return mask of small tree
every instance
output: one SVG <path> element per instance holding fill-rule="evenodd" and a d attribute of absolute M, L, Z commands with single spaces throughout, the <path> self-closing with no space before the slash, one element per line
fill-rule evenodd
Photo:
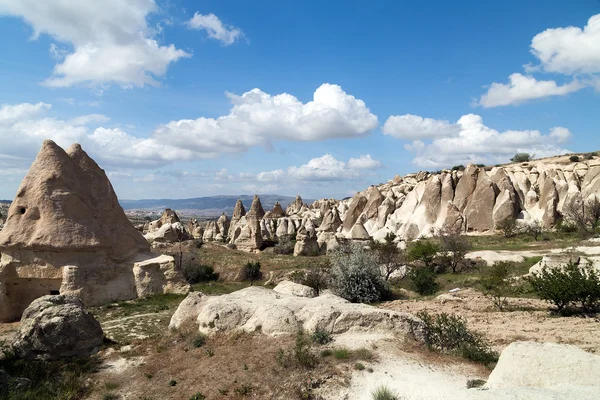
<path fill-rule="evenodd" d="M 379 264 L 383 269 L 385 281 L 388 281 L 391 275 L 405 264 L 405 254 L 397 245 L 394 241 L 396 237 L 395 233 L 389 232 L 384 238 L 384 242 L 372 241 L 371 244 L 371 248 L 375 253 Z"/>
<path fill-rule="evenodd" d="M 316 296 L 319 296 L 320 292 L 325 289 L 329 286 L 330 276 L 330 265 L 328 264 L 325 266 L 321 266 L 308 269 L 308 271 L 295 271 L 290 277 L 291 280 L 297 283 L 311 287 L 314 291 Z"/>
<path fill-rule="evenodd" d="M 533 156 L 528 153 L 517 153 L 511 158 L 511 162 L 518 163 L 524 162 L 528 162 L 532 160 Z"/>
<path fill-rule="evenodd" d="M 244 266 L 242 270 L 242 279 L 250 282 L 251 287 L 254 281 L 261 279 L 262 275 L 260 262 L 256 261 L 257 262 L 247 262 Z"/>
<path fill-rule="evenodd" d="M 539 237 L 543 234 L 545 230 L 543 225 L 539 220 L 535 220 L 530 223 L 526 225 L 525 230 L 526 233 L 532 236 L 535 240 L 536 241 L 538 241 Z"/>
<path fill-rule="evenodd" d="M 572 162 L 578 162 L 580 161 L 580 157 L 577 155 L 573 155 L 569 157 L 569 161 Z"/>
<path fill-rule="evenodd" d="M 343 243 L 330 255 L 331 265 L 331 282 L 334 292 L 338 295 L 352 302 L 358 302 L 369 303 L 379 301 L 387 295 L 388 290 L 387 285 L 381 274 L 375 255 L 373 252 L 359 244 L 347 243 Z"/>
<path fill-rule="evenodd" d="M 489 269 L 484 277 L 481 281 L 481 286 L 483 294 L 487 297 L 491 299 L 494 305 L 498 310 L 503 311 L 505 306 L 507 306 L 507 299 L 514 291 L 510 281 L 510 269 L 515 266 L 512 262 L 495 262 Z"/>
<path fill-rule="evenodd" d="M 412 289 L 421 295 L 429 295 L 433 294 L 437 292 L 439 286 L 436 280 L 436 275 L 432 267 L 414 267 L 408 272 L 407 276 L 410 281 Z"/>
<path fill-rule="evenodd" d="M 433 266 L 433 262 L 438 251 L 438 246 L 434 243 L 426 239 L 420 239 L 414 242 L 409 246 L 407 256 L 410 261 L 419 261 L 424 262 L 425 266 L 429 268 Z"/>
<path fill-rule="evenodd" d="M 462 235 L 460 228 L 445 228 L 438 231 L 437 234 L 441 244 L 441 248 L 445 253 L 447 262 L 453 273 L 456 273 L 458 268 L 464 261 L 466 254 L 471 248 L 471 246 L 465 235 Z"/>
<path fill-rule="evenodd" d="M 585 201 L 581 199 L 577 199 L 566 204 L 563 208 L 563 212 L 568 221 L 573 222 L 584 235 L 592 234 L 600 228 L 600 201 L 597 196 L 595 196 Z"/>
<path fill-rule="evenodd" d="M 515 219 L 511 218 L 506 218 L 499 223 L 497 224 L 496 229 L 502 232 L 503 236 L 506 238 L 510 238 L 516 236 L 519 232 L 519 228 Z"/>

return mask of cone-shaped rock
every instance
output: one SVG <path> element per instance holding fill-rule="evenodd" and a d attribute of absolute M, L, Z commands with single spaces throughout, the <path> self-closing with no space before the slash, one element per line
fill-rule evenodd
<path fill-rule="evenodd" d="M 265 214 L 265 213 L 258 195 L 254 195 L 254 198 L 249 211 L 246 217 L 253 218 L 257 220 L 258 220 L 262 219 Z"/>

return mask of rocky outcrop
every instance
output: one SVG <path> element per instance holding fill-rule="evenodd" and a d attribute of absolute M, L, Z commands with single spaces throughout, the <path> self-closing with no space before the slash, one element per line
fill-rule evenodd
<path fill-rule="evenodd" d="M 35 299 L 23 313 L 18 332 L 12 344 L 12 348 L 17 356 L 24 359 L 55 360 L 68 357 L 84 358 L 96 353 L 102 344 L 103 340 L 103 332 L 99 322 L 95 319 L 93 315 L 84 309 L 80 300 L 76 296 L 50 295 Z"/>
<path fill-rule="evenodd" d="M 305 224 L 299 228 L 296 238 L 296 243 L 294 247 L 294 256 L 315 256 L 319 254 L 319 245 L 317 239 L 317 235 L 315 230 L 312 224 Z"/>
<path fill-rule="evenodd" d="M 310 298 L 315 297 L 315 292 L 313 288 L 287 280 L 283 280 L 276 285 L 272 290 L 278 293 L 291 295 L 299 297 L 305 297 Z"/>
<path fill-rule="evenodd" d="M 171 209 L 167 208 L 158 220 L 150 222 L 148 230 L 144 236 L 150 244 L 159 243 L 175 243 L 191 239 L 190 235 L 181 222 L 175 211 Z"/>
<path fill-rule="evenodd" d="M 319 328 L 335 334 L 351 331 L 366 332 L 376 332 L 391 335 L 401 335 L 423 340 L 423 322 L 409 314 L 396 312 L 362 304 L 354 304 L 332 294 L 324 294 L 315 298 L 301 297 L 276 291 L 262 287 L 253 286 L 226 295 L 194 297 L 180 306 L 183 310 L 178 309 L 171 320 L 169 327 L 175 329 L 188 322 L 196 323 L 200 332 L 211 333 L 233 331 L 260 332 L 269 336 L 294 335 L 301 329 L 312 332 Z M 190 294 L 188 299 L 195 295 Z"/>
<path fill-rule="evenodd" d="M 48 294 L 76 294 L 87 305 L 96 305 L 111 301 L 129 300 L 138 297 L 137 283 L 133 273 L 134 263 L 158 257 L 151 253 L 149 244 L 127 218 L 105 173 L 76 143 L 66 152 L 52 141 L 45 141 L 40 152 L 20 186 L 9 211 L 5 227 L 0 233 L 0 322 L 19 318 L 24 309 L 35 299 Z M 177 271 L 164 278 L 170 281 L 185 282 L 182 275 Z M 162 290 L 167 293 L 171 287 L 180 285 L 165 285 Z M 190 288 L 185 283 L 184 293 Z"/>
<path fill-rule="evenodd" d="M 346 232 L 350 231 L 358 220 L 364 209 L 368 201 L 366 197 L 359 193 L 357 193 L 351 200 L 349 205 L 348 210 L 345 214 L 342 226 L 342 231 Z"/>

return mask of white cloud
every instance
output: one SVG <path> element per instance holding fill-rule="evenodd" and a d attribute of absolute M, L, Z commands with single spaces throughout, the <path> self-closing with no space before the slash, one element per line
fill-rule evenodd
<path fill-rule="evenodd" d="M 71 1 L 63 0 L 1 0 L 0 5 L 0 15 L 22 17 L 35 30 L 31 39 L 36 39 L 43 34 L 47 34 L 60 44 L 52 43 L 50 47 L 51 54 L 58 60 L 51 77 L 46 80 L 45 84 L 52 87 L 66 87 L 81 84 L 96 86 L 108 85 L 114 83 L 125 87 L 151 85 L 159 85 L 158 78 L 164 76 L 170 64 L 191 55 L 173 45 L 162 45 L 155 39 L 156 31 L 149 27 L 147 17 L 159 9 L 153 0 L 106 0 L 102 1 L 88 0 Z"/>
<path fill-rule="evenodd" d="M 261 182 L 266 182 L 281 181 L 285 177 L 285 173 L 282 169 L 278 169 L 278 170 L 269 171 L 265 172 L 261 172 L 257 174 L 256 179 Z"/>
<path fill-rule="evenodd" d="M 29 103 L 25 103 L 14 105 L 9 105 L 5 104 L 0 107 L 0 124 L 5 124 L 18 121 L 23 119 L 32 117 L 38 115 L 44 111 L 50 109 L 52 105 L 42 102 L 34 104 Z"/>
<path fill-rule="evenodd" d="M 295 97 L 286 93 L 272 96 L 258 89 L 254 89 L 241 95 L 227 94 L 233 105 L 228 115 L 217 118 L 202 118 L 173 121 L 161 126 L 152 135 L 157 141 L 192 151 L 199 158 L 210 158 L 220 154 L 242 152 L 253 146 L 269 144 L 272 140 L 315 141 L 334 138 L 344 138 L 367 136 L 377 125 L 377 117 L 370 112 L 364 102 L 344 92 L 340 86 L 325 83 L 314 92 L 313 100 L 304 104 Z"/>
<path fill-rule="evenodd" d="M 217 40 L 226 45 L 230 45 L 243 36 L 243 33 L 240 29 L 233 26 L 224 24 L 217 16 L 211 13 L 211 14 L 204 15 L 196 12 L 192 18 L 186 23 L 190 28 L 200 30 L 206 30 L 209 37 Z"/>
<path fill-rule="evenodd" d="M 562 28 L 548 29 L 536 35 L 531 42 L 531 53 L 541 62 L 541 67 L 544 71 L 569 75 L 578 74 L 589 74 L 600 73 L 600 14 L 596 14 L 589 19 L 587 24 L 583 29 L 573 26 Z"/>
<path fill-rule="evenodd" d="M 408 139 L 413 140 L 427 138 L 441 137 L 451 135 L 459 132 L 460 127 L 447 121 L 431 119 L 409 114 L 398 116 L 390 116 L 386 121 L 382 129 L 383 133 L 387 135 L 402 139 Z"/>
<path fill-rule="evenodd" d="M 372 159 L 371 154 L 366 154 L 368 155 L 363 155 L 358 158 L 350 158 L 347 164 L 347 167 L 354 170 L 372 170 L 381 168 L 382 166 L 381 162 L 377 160 Z"/>
<path fill-rule="evenodd" d="M 510 74 L 508 84 L 492 83 L 486 94 L 482 95 L 476 104 L 487 108 L 500 106 L 521 104 L 525 101 L 553 96 L 565 95 L 582 89 L 585 85 L 576 80 L 560 86 L 554 81 L 550 80 L 540 81 L 531 76 L 526 76 L 519 73 Z"/>
<path fill-rule="evenodd" d="M 568 129 L 561 127 L 552 128 L 546 136 L 537 130 L 511 130 L 500 132 L 485 125 L 479 115 L 469 114 L 461 117 L 456 124 L 460 129 L 455 133 L 450 133 L 444 137 L 436 137 L 428 143 L 418 140 L 404 146 L 408 150 L 416 153 L 413 163 L 422 168 L 437 168 L 450 167 L 457 164 L 476 163 L 496 163 L 507 162 L 516 152 L 529 152 L 541 157 L 570 152 L 558 146 L 565 142 L 571 137 L 571 133 Z"/>
<path fill-rule="evenodd" d="M 370 155 L 364 155 L 357 158 L 351 158 L 347 163 L 336 159 L 331 154 L 326 154 L 321 157 L 311 159 L 307 164 L 297 167 L 293 166 L 288 168 L 287 172 L 289 177 L 302 181 L 335 181 L 359 178 L 365 169 L 375 169 L 381 166 L 380 162 L 371 158 Z"/>
<path fill-rule="evenodd" d="M 82 116 L 81 116 L 74 118 L 69 121 L 71 124 L 78 125 L 86 125 L 90 124 L 107 122 L 111 119 L 110 118 L 104 115 L 100 114 L 90 114 Z"/>
<path fill-rule="evenodd" d="M 531 74 L 538 72 L 555 73 L 573 77 L 571 81 L 559 86 L 555 80 L 537 80 L 532 76 L 526 76 L 516 72 L 510 75 L 508 84 L 494 82 L 487 91 L 473 106 L 493 107 L 520 104 L 527 101 L 552 96 L 562 96 L 579 90 L 587 86 L 598 88 L 600 69 L 600 13 L 591 17 L 583 29 L 574 26 L 548 29 L 536 35 L 531 42 L 531 52 L 538 60 L 539 64 L 528 63 L 523 66 L 526 73 Z"/>

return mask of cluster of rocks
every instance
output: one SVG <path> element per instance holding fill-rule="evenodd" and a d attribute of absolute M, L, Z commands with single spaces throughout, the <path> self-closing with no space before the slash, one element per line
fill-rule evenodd
<path fill-rule="evenodd" d="M 538 221 L 547 228 L 553 227 L 568 205 L 595 197 L 600 198 L 600 159 L 572 162 L 567 159 L 541 160 L 492 168 L 469 165 L 463 170 L 444 170 L 437 173 L 420 172 L 402 177 L 398 176 L 386 183 L 370 187 L 347 200 L 321 199 L 310 205 L 304 204 L 300 196 L 284 210 L 279 203 L 266 213 L 256 195 L 248 214 L 240 200 L 236 205 L 231 221 L 224 214 L 215 222 L 208 222 L 204 227 L 193 221 L 187 228 L 188 233 L 198 239 L 227 242 L 246 252 L 261 249 L 264 241 L 296 240 L 294 255 L 314 255 L 335 247 L 340 239 L 363 240 L 382 240 L 389 232 L 393 233 L 401 240 L 407 241 L 430 235 L 437 230 L 447 228 L 476 234 L 490 232 L 506 221 L 529 223 Z"/>
<path fill-rule="evenodd" d="M 49 294 L 68 294 L 77 296 L 87 305 L 96 305 L 114 301 L 128 300 L 160 293 L 186 293 L 191 289 L 171 257 L 151 253 L 149 243 L 127 218 L 104 171 L 76 143 L 66 151 L 51 141 L 45 141 L 36 159 L 22 182 L 10 207 L 4 227 L 0 233 L 0 321 L 11 321 L 19 318 L 27 306 L 35 299 Z"/>

